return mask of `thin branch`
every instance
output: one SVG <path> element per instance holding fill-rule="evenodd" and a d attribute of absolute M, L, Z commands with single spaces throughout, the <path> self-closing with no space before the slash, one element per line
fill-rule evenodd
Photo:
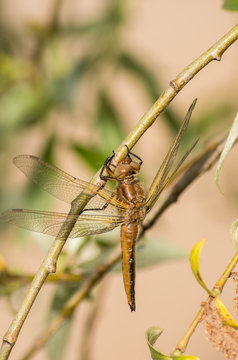
<path fill-rule="evenodd" d="M 185 85 L 201 70 L 212 61 L 216 60 L 220 61 L 223 54 L 238 38 L 238 25 L 236 25 L 226 34 L 209 49 L 205 52 L 189 65 L 178 75 L 170 83 L 168 88 L 163 92 L 159 98 L 153 105 L 149 111 L 144 114 L 144 115 L 137 125 L 127 137 L 119 147 L 116 152 L 115 162 L 126 156 L 126 151 L 125 144 L 131 149 L 145 132 L 154 122 L 160 114 L 168 105 L 172 100 Z"/>
<path fill-rule="evenodd" d="M 152 107 L 142 118 L 136 127 L 128 136 L 117 150 L 114 161 L 116 163 L 126 155 L 126 151 L 125 143 L 131 149 L 148 128 L 151 126 L 158 116 L 183 87 L 204 67 L 213 60 L 220 60 L 222 55 L 234 41 L 238 39 L 238 25 L 236 25 L 207 51 L 181 72 L 175 79 L 171 81 L 169 86 Z M 77 218 L 75 216 L 71 218 L 67 218 L 46 257 L 33 280 L 28 293 L 21 306 L 16 316 L 4 337 L 2 347 L 0 351 L 0 360 L 4 360 L 8 358 L 13 347 L 16 342 L 22 326 L 33 304 L 36 297 L 44 283 L 48 275 L 56 271 L 56 262 L 70 233 L 74 226 Z M 89 193 L 83 200 L 77 198 L 72 204 L 69 214 L 78 216 L 90 199 Z M 98 182 L 101 187 L 103 184 L 99 182 L 98 173 L 91 182 L 96 183 Z"/>

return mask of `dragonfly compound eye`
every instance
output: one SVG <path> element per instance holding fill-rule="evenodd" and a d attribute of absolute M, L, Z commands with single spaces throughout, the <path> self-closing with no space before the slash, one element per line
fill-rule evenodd
<path fill-rule="evenodd" d="M 131 167 L 134 172 L 137 173 L 140 171 L 140 164 L 136 162 L 132 161 L 130 164 Z"/>
<path fill-rule="evenodd" d="M 114 174 L 116 178 L 124 177 L 125 176 L 130 172 L 131 168 L 132 167 L 128 164 L 119 164 L 116 168 Z"/>

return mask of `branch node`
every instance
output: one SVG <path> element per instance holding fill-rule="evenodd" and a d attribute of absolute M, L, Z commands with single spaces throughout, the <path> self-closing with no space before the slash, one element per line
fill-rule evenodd
<path fill-rule="evenodd" d="M 179 89 L 178 85 L 177 85 L 175 80 L 173 80 L 169 82 L 169 84 L 173 89 L 174 91 L 178 92 L 179 90 Z"/>
<path fill-rule="evenodd" d="M 213 60 L 220 61 L 221 61 L 222 55 L 219 51 L 215 51 L 212 55 L 213 56 Z"/>
<path fill-rule="evenodd" d="M 47 265 L 47 269 L 49 273 L 55 273 L 56 271 L 56 264 L 51 264 L 53 263 Z"/>
<path fill-rule="evenodd" d="M 3 338 L 3 342 L 7 343 L 11 346 L 13 347 L 16 341 L 16 337 L 11 334 L 12 333 L 6 333 Z"/>

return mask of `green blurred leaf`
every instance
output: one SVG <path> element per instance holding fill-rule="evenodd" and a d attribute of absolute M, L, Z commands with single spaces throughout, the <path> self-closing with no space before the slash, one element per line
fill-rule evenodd
<path fill-rule="evenodd" d="M 231 128 L 228 136 L 223 150 L 220 156 L 220 157 L 216 170 L 216 183 L 219 190 L 221 191 L 219 183 L 219 177 L 222 166 L 225 159 L 238 137 L 238 112 L 231 127 Z"/>
<path fill-rule="evenodd" d="M 214 303 L 217 310 L 220 318 L 223 324 L 223 325 L 227 325 L 230 326 L 235 329 L 238 329 L 238 323 L 234 320 L 232 316 L 225 306 L 221 299 L 219 297 L 215 297 L 214 299 Z"/>
<path fill-rule="evenodd" d="M 186 259 L 187 255 L 184 250 L 177 246 L 177 245 L 166 242 L 160 239 L 154 238 L 145 238 L 144 244 L 146 245 L 138 246 L 136 254 L 137 260 L 137 268 L 147 267 L 156 265 L 161 262 L 177 260 Z"/>
<path fill-rule="evenodd" d="M 120 66 L 126 70 L 130 74 L 132 74 L 141 82 L 152 101 L 156 101 L 159 97 L 162 91 L 162 87 L 160 85 L 153 72 L 148 69 L 145 64 L 144 64 L 131 54 L 125 51 L 120 53 L 117 60 Z M 177 133 L 180 125 L 180 120 L 171 109 L 167 108 L 163 115 L 166 120 L 166 125 L 167 123 L 174 133 Z"/>
<path fill-rule="evenodd" d="M 192 249 L 190 255 L 190 265 L 194 275 L 200 285 L 207 291 L 209 295 L 212 295 L 212 293 L 208 288 L 205 283 L 202 277 L 200 270 L 200 254 L 205 241 L 205 239 L 203 239 L 197 243 Z"/>
<path fill-rule="evenodd" d="M 119 54 L 118 58 L 118 62 L 120 66 L 121 66 L 130 73 L 133 73 L 142 83 L 148 92 L 153 102 L 154 101 L 159 97 L 159 96 L 161 92 L 161 89 L 155 78 L 154 74 L 149 70 L 146 67 L 146 66 L 130 53 L 124 51 Z"/>
<path fill-rule="evenodd" d="M 104 91 L 100 91 L 98 98 L 98 107 L 96 115 L 96 122 L 100 132 L 102 141 L 103 148 L 104 148 L 107 155 L 119 145 L 124 137 L 124 132 L 121 123 L 120 118 L 112 102 L 109 97 Z"/>
<path fill-rule="evenodd" d="M 172 356 L 171 360 L 172 359 L 173 360 L 199 360 L 201 359 L 195 356 L 187 355 L 182 355 L 180 356 Z"/>
<path fill-rule="evenodd" d="M 187 258 L 187 254 L 183 250 L 177 246 L 161 240 L 162 239 L 151 238 L 147 238 L 143 241 L 143 245 L 138 244 L 136 251 L 136 267 L 137 269 L 154 266 L 163 262 L 168 261 L 178 260 Z M 113 270 L 117 272 L 121 271 L 121 264 L 116 264 Z"/>
<path fill-rule="evenodd" d="M 72 318 L 67 318 L 62 325 L 58 330 L 50 339 L 47 344 L 47 349 L 48 355 L 50 360 L 56 360 L 54 359 L 60 360 L 64 359 L 64 354 L 67 344 L 69 337 L 69 333 L 71 328 L 72 322 Z"/>
<path fill-rule="evenodd" d="M 153 326 L 155 327 L 150 327 L 146 332 L 146 337 L 147 343 L 149 347 L 152 359 L 155 360 L 171 360 L 171 357 L 163 354 L 157 351 L 153 346 L 156 341 L 163 331 L 161 328 L 157 327 Z"/>
<path fill-rule="evenodd" d="M 30 207 L 46 208 L 48 208 L 52 198 L 48 193 L 44 191 L 38 186 L 34 183 L 28 180 L 27 185 L 27 186 L 24 190 L 23 194 L 23 198 L 24 206 Z M 54 164 L 54 158 L 53 151 L 56 139 L 55 135 L 53 134 L 44 144 L 44 146 L 39 157 L 43 160 L 49 163 Z M 45 174 L 42 174 L 42 178 L 43 176 Z"/>
<path fill-rule="evenodd" d="M 78 155 L 79 155 L 92 170 L 94 172 L 98 171 L 99 169 L 104 163 L 107 157 L 107 156 L 104 151 L 103 153 L 100 148 L 96 147 L 92 147 L 88 148 L 78 144 L 72 144 L 71 149 Z"/>
<path fill-rule="evenodd" d="M 84 146 L 80 144 L 74 144 L 70 147 L 81 157 L 94 172 L 98 170 L 104 163 L 106 159 L 111 153 L 121 142 L 124 136 L 123 130 L 121 124 L 119 116 L 117 112 L 109 98 L 104 91 L 100 91 L 98 97 L 98 106 L 96 114 L 96 125 L 99 130 L 101 139 L 101 146 Z"/>
<path fill-rule="evenodd" d="M 55 360 L 55 359 L 59 360 L 63 359 L 65 349 L 69 338 L 69 334 L 72 323 L 72 316 L 70 316 L 65 319 L 64 323 L 54 336 L 51 338 L 47 344 L 47 349 L 50 359 Z M 48 316 L 48 320 L 49 322 L 55 318 L 62 309 L 67 301 L 74 293 L 79 288 L 79 284 L 73 286 L 65 286 L 61 285 L 57 286 L 49 311 Z"/>
<path fill-rule="evenodd" d="M 238 219 L 236 219 L 232 224 L 230 231 L 230 235 L 233 243 L 237 250 L 238 250 Z"/>
<path fill-rule="evenodd" d="M 91 253 L 92 255 L 89 259 L 80 263 L 79 262 L 78 268 L 83 269 L 89 271 L 94 271 L 97 267 L 102 265 L 108 258 L 117 245 L 118 247 L 120 242 L 116 239 L 111 237 L 110 235 L 105 234 L 100 236 L 95 237 L 91 237 L 91 241 L 90 243 L 91 247 L 87 246 L 87 253 Z"/>
<path fill-rule="evenodd" d="M 238 0 L 224 0 L 223 7 L 224 9 L 232 11 L 238 11 Z"/>

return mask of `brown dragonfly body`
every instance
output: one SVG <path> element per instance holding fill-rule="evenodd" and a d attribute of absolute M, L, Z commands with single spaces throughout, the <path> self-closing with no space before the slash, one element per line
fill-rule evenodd
<path fill-rule="evenodd" d="M 145 207 L 145 197 L 143 189 L 137 179 L 135 179 L 135 175 L 139 172 L 142 161 L 139 157 L 132 153 L 128 149 L 128 156 L 120 161 L 114 169 L 112 170 L 113 165 L 111 163 L 113 156 L 106 161 L 101 172 L 101 178 L 105 180 L 117 180 L 117 187 L 116 191 L 118 200 L 128 205 L 127 211 L 120 210 L 119 213 L 124 216 L 124 222 L 121 226 L 121 238 L 122 260 L 123 280 L 129 306 L 130 306 L 131 311 L 135 311 L 135 263 L 136 265 L 135 254 L 136 242 L 138 237 L 139 227 L 143 220 L 146 214 Z M 139 163 L 132 160 L 130 154 L 131 155 L 139 160 Z M 103 175 L 103 170 L 107 170 L 108 176 Z"/>
<path fill-rule="evenodd" d="M 14 160 L 15 164 L 28 178 L 55 197 L 70 204 L 77 199 L 78 205 L 85 200 L 84 196 L 85 191 L 93 195 L 80 215 L 71 215 L 63 213 L 34 210 L 18 209 L 8 210 L 0 214 L 0 221 L 7 222 L 26 229 L 56 236 L 63 225 L 75 223 L 69 237 L 73 238 L 104 233 L 121 225 L 121 237 L 123 278 L 128 301 L 131 311 L 135 311 L 135 248 L 140 226 L 145 216 L 151 209 L 163 190 L 167 187 L 176 176 L 181 165 L 196 144 L 194 144 L 176 166 L 173 166 L 181 140 L 186 129 L 196 102 L 196 99 L 190 107 L 173 143 L 162 163 L 148 192 L 145 197 L 142 187 L 134 177 L 140 170 L 142 160 L 128 150 L 128 155 L 115 166 L 112 162 L 114 155 L 107 159 L 101 171 L 101 178 L 105 180 L 116 180 L 118 185 L 115 192 L 105 189 L 100 189 L 91 183 L 78 179 L 32 155 L 19 155 Z M 137 158 L 135 162 L 131 157 Z"/>

